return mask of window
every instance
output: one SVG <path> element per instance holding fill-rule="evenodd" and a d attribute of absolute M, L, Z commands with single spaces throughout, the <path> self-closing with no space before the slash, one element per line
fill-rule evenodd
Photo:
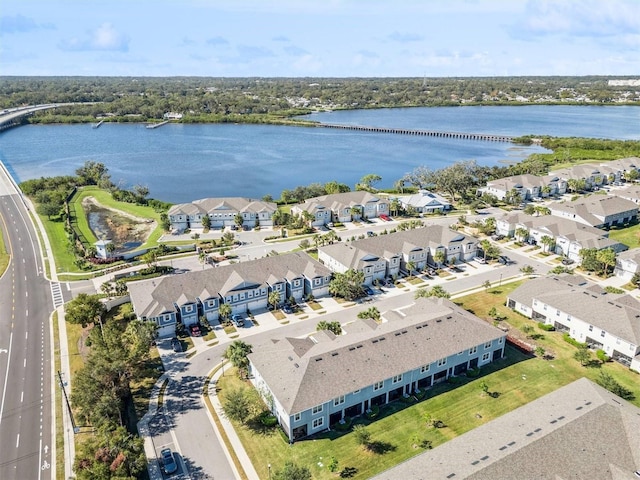
<path fill-rule="evenodd" d="M 556 311 L 556 315 L 559 316 L 560 315 L 560 311 L 558 308 Z"/>
<path fill-rule="evenodd" d="M 322 412 L 323 410 L 323 406 L 321 403 L 320 405 L 314 406 L 312 409 L 312 414 L 316 414 Z"/>
<path fill-rule="evenodd" d="M 208 302 L 208 306 L 210 307 L 214 307 L 216 303 L 215 300 L 209 300 Z"/>
<path fill-rule="evenodd" d="M 191 305 L 186 305 L 185 307 L 185 311 L 188 312 L 192 312 L 193 308 L 193 306 Z"/>
<path fill-rule="evenodd" d="M 489 360 L 490 356 L 490 353 L 484 353 L 482 357 L 482 361 L 485 361 Z"/>
<path fill-rule="evenodd" d="M 486 342 L 484 345 L 484 348 L 487 349 L 487 348 L 491 348 L 492 342 L 493 341 L 488 341 L 490 342 Z"/>
<path fill-rule="evenodd" d="M 477 353 L 477 346 L 475 346 L 470 349 L 469 350 L 469 355 L 473 355 L 473 354 Z"/>
<path fill-rule="evenodd" d="M 589 331 L 592 332 L 593 330 L 593 325 L 589 325 Z"/>
<path fill-rule="evenodd" d="M 601 337 L 605 337 L 606 334 L 604 330 L 602 330 L 601 333 Z"/>
<path fill-rule="evenodd" d="M 324 417 L 320 417 L 315 419 L 314 419 L 312 424 L 314 429 L 321 427 L 324 423 Z"/>
<path fill-rule="evenodd" d="M 398 375 L 397 375 L 392 378 L 392 383 L 394 384 L 399 382 L 402 381 L 402 374 Z"/>
<path fill-rule="evenodd" d="M 354 394 L 354 395 L 360 393 L 361 390 L 359 389 L 356 390 L 351 393 Z"/>
<path fill-rule="evenodd" d="M 373 390 L 376 391 L 382 389 L 384 386 L 384 381 L 382 381 L 375 383 L 373 386 Z"/>
<path fill-rule="evenodd" d="M 446 365 L 447 361 L 447 359 L 446 358 L 438 360 L 437 364 L 439 367 L 442 366 Z"/>
<path fill-rule="evenodd" d="M 294 414 L 294 422 L 300 421 L 301 419 L 301 413 L 298 413 Z"/>
<path fill-rule="evenodd" d="M 498 343 L 501 344 L 503 343 L 503 337 L 502 337 L 498 339 Z"/>
<path fill-rule="evenodd" d="M 340 396 L 335 399 L 334 400 L 334 406 L 337 406 L 342 404 L 345 403 L 345 396 L 343 395 L 341 396 Z"/>
<path fill-rule="evenodd" d="M 423 365 L 420 370 L 420 373 L 425 373 L 429 371 L 430 367 L 430 365 Z"/>

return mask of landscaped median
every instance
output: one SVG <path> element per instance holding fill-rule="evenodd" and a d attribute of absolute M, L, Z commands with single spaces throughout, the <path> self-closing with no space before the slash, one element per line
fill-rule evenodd
<path fill-rule="evenodd" d="M 268 465 L 272 466 L 272 473 L 281 470 L 287 460 L 309 469 L 314 479 L 334 479 L 343 471 L 345 476 L 353 475 L 359 478 L 368 478 L 429 448 L 434 447 L 515 409 L 583 376 L 596 380 L 601 370 L 611 374 L 622 384 L 636 393 L 635 405 L 640 404 L 640 390 L 637 383 L 638 376 L 614 362 L 586 368 L 573 358 L 576 348 L 563 340 L 562 335 L 556 332 L 536 331 L 534 343 L 554 355 L 541 357 L 526 354 L 510 345 L 506 345 L 506 357 L 470 374 L 457 377 L 411 397 L 391 403 L 368 415 L 347 420 L 346 424 L 334 426 L 331 431 L 290 444 L 278 427 L 268 427 L 259 421 L 259 412 L 249 416 L 244 422 L 231 422 L 261 479 L 269 477 Z M 493 321 L 489 313 L 493 306 L 512 332 L 518 331 L 527 323 L 539 330 L 536 323 L 516 313 L 504 306 L 506 295 L 521 283 L 515 282 L 455 299 L 457 303 L 488 321 Z M 217 383 L 219 397 L 222 404 L 230 393 L 242 388 L 253 388 L 249 382 L 240 379 L 234 370 L 229 370 Z M 368 439 L 366 443 L 361 442 L 362 433 L 357 425 L 364 425 Z"/>

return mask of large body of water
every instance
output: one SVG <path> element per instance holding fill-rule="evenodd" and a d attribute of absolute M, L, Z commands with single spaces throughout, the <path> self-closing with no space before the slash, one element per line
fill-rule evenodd
<path fill-rule="evenodd" d="M 149 186 L 151 197 L 175 203 L 186 202 L 205 197 L 235 196 L 260 197 L 269 194 L 277 198 L 282 190 L 315 182 L 323 183 L 334 180 L 353 186 L 364 175 L 372 173 L 383 177 L 379 187 L 389 187 L 406 173 L 421 165 L 439 169 L 456 161 L 474 159 L 483 166 L 518 161 L 541 149 L 496 142 L 450 139 L 316 128 L 223 124 L 191 125 L 171 124 L 155 129 L 147 129 L 141 124 L 105 124 L 97 129 L 84 125 L 21 126 L 0 133 L 0 159 L 18 181 L 45 176 L 70 175 L 87 160 L 102 162 L 107 166 L 114 182 L 125 188 L 138 184 Z M 453 107 L 341 111 L 312 114 L 309 119 L 330 123 L 510 135 L 517 136 L 529 134 L 629 139 L 640 139 L 640 107 L 528 106 L 524 107 Z"/>

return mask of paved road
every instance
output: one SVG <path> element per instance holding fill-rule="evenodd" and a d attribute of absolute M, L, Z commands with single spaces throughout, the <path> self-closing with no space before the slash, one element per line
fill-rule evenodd
<path fill-rule="evenodd" d="M 49 320 L 52 309 L 52 298 L 51 285 L 44 277 L 37 237 L 27 211 L 2 165 L 0 163 L 0 224 L 7 248 L 11 256 L 11 262 L 0 283 L 0 480 L 45 480 L 54 478 L 54 436 L 52 420 L 53 401 L 50 324 Z"/>

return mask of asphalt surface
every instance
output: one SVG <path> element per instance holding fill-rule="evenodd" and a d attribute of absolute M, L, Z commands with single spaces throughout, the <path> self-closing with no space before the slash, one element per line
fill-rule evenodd
<path fill-rule="evenodd" d="M 45 279 L 38 244 L 38 238 L 21 197 L 16 192 L 5 170 L 0 164 L 0 223 L 7 250 L 11 256 L 8 268 L 0 280 L 0 480 L 47 480 L 55 477 L 54 450 L 55 443 L 52 420 L 53 400 L 53 376 L 51 358 L 51 326 L 49 321 L 53 306 L 51 283 Z"/>

